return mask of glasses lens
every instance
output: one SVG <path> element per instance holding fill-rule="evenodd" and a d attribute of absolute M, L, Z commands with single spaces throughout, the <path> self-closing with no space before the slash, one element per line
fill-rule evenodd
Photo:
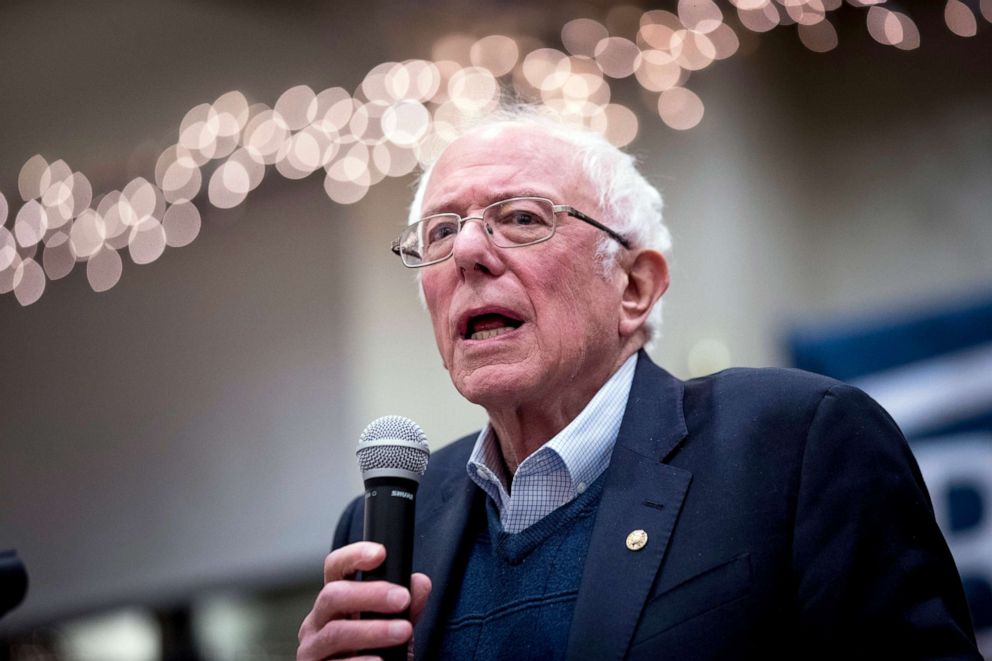
<path fill-rule="evenodd" d="M 441 214 L 423 219 L 413 227 L 417 253 L 421 256 L 418 263 L 429 262 L 446 258 L 451 253 L 454 239 L 459 229 L 459 217 L 454 214 Z"/>
<path fill-rule="evenodd" d="M 415 267 L 421 265 L 424 261 L 422 250 L 417 237 L 417 225 L 409 227 L 401 234 L 398 247 L 400 256 L 404 264 L 409 267 Z"/>
<path fill-rule="evenodd" d="M 554 232 L 554 208 L 550 201 L 538 198 L 516 198 L 490 206 L 485 211 L 484 222 L 491 232 L 495 244 L 502 247 L 509 247 L 537 242 L 550 237 Z"/>

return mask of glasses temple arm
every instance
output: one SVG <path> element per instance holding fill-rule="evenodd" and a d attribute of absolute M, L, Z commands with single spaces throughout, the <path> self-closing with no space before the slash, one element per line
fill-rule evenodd
<path fill-rule="evenodd" d="M 569 215 L 585 222 L 607 233 L 612 238 L 619 242 L 623 246 L 628 249 L 632 247 L 628 239 L 606 226 L 583 213 L 572 207 L 564 205 L 560 208 Z"/>

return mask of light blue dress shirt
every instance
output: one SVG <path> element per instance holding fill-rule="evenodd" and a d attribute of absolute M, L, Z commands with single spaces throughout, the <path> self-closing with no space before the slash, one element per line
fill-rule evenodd
<path fill-rule="evenodd" d="M 521 462 L 512 478 L 509 493 L 506 487 L 508 480 L 498 441 L 490 424 L 480 432 L 467 465 L 468 475 L 493 501 L 498 508 L 503 529 L 510 533 L 519 533 L 559 507 L 571 501 L 603 473 L 608 466 L 629 396 L 637 360 L 636 352 L 606 382 L 577 417 L 544 445 Z"/>

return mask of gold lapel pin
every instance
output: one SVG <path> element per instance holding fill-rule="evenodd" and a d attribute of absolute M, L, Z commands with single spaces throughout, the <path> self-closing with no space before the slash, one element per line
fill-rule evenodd
<path fill-rule="evenodd" d="M 648 539 L 647 533 L 642 529 L 636 529 L 629 533 L 626 539 L 626 547 L 632 551 L 638 551 L 646 546 Z"/>

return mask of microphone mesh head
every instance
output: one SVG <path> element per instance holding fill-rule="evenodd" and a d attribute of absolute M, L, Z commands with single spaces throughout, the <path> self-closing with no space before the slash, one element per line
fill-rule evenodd
<path fill-rule="evenodd" d="M 371 422 L 361 434 L 357 452 L 359 467 L 363 474 L 368 470 L 397 469 L 410 472 L 422 477 L 426 469 L 429 457 L 429 449 L 426 436 L 419 426 L 408 418 L 393 415 L 381 417 Z"/>

